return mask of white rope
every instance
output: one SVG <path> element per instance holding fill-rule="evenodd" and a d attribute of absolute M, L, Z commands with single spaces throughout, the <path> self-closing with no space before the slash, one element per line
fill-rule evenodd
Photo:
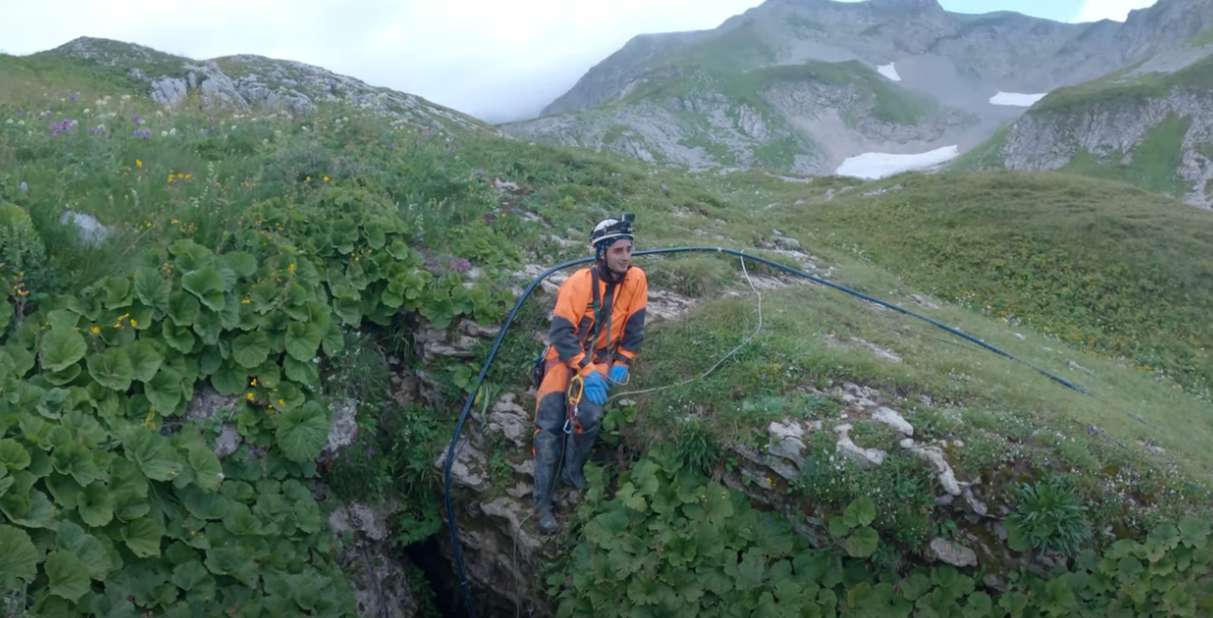
<path fill-rule="evenodd" d="M 758 323 L 754 332 L 720 359 L 703 374 L 678 383 L 641 390 L 627 391 L 613 395 L 607 400 L 614 400 L 625 396 L 649 393 L 686 385 L 700 379 L 705 378 L 715 370 L 725 361 L 754 339 L 763 328 L 762 296 L 750 277 L 746 268 L 744 258 L 739 257 L 743 273 L 751 288 L 757 297 L 757 305 Z"/>

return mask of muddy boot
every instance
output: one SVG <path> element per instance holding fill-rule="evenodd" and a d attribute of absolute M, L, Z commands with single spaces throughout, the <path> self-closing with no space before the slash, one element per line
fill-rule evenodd
<path fill-rule="evenodd" d="M 555 531 L 558 525 L 552 513 L 552 499 L 555 483 L 556 466 L 562 450 L 561 446 L 565 439 L 561 429 L 564 420 L 562 392 L 546 396 L 540 403 L 536 420 L 536 431 L 534 435 L 534 475 L 533 498 L 534 502 L 532 518 L 536 520 L 538 529 L 545 534 L 550 534 Z"/>
<path fill-rule="evenodd" d="M 562 479 L 579 491 L 583 491 L 589 487 L 589 483 L 584 474 L 584 466 L 589 457 L 598 434 L 603 414 L 603 407 L 584 400 L 579 405 L 578 418 L 580 425 L 580 431 L 575 431 L 566 442 L 566 446 L 561 474 Z"/>
<path fill-rule="evenodd" d="M 558 523 L 549 509 L 541 514 L 534 514 L 532 518 L 536 518 L 536 524 L 537 528 L 542 534 L 549 535 L 556 531 L 558 527 Z"/>

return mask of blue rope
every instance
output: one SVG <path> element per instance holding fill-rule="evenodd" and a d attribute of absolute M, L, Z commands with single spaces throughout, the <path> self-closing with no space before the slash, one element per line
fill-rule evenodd
<path fill-rule="evenodd" d="M 451 472 L 457 444 L 477 393 L 482 385 L 488 370 L 522 304 L 539 284 L 551 274 L 565 268 L 595 261 L 596 257 L 587 257 L 565 262 L 550 268 L 535 278 L 525 290 L 509 313 L 479 374 L 475 387 L 471 391 L 456 425 L 447 453 L 444 485 L 445 503 L 459 578 L 469 616 L 475 618 L 475 613 L 453 509 Z M 1026 365 L 1065 387 L 1087 395 L 1093 395 L 1087 389 L 963 332 L 928 317 L 777 262 L 732 249 L 702 246 L 691 246 L 635 251 L 632 256 L 641 256 L 690 252 L 705 252 L 724 253 L 762 263 L 787 273 L 807 279 L 890 309 L 922 320 L 999 355 Z"/>

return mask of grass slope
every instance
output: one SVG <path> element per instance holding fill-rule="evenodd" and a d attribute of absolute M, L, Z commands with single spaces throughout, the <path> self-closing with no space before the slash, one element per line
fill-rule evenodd
<path fill-rule="evenodd" d="M 1147 131 L 1142 141 L 1132 149 L 1130 162 L 1126 164 L 1121 162 L 1125 153 L 1114 153 L 1102 158 L 1092 152 L 1079 152 L 1063 169 L 1077 174 L 1123 181 L 1145 190 L 1175 197 L 1182 197 L 1191 187 L 1191 183 L 1178 174 L 1183 155 L 1183 142 L 1191 122 L 1190 118 L 1171 113 L 1163 120 Z"/>
<path fill-rule="evenodd" d="M 125 71 L 117 67 L 99 67 L 86 65 L 53 52 L 43 52 L 26 56 L 0 54 L 0 82 L 5 85 L 0 91 L 0 103 L 11 103 L 40 104 L 48 92 L 58 93 L 62 97 L 67 97 L 72 93 L 90 100 L 118 93 L 136 94 L 142 85 L 126 76 Z"/>
<path fill-rule="evenodd" d="M 46 615 L 102 614 L 121 607 L 172 614 L 269 613 L 353 616 L 354 605 L 323 521 L 337 500 L 400 501 L 406 507 L 391 533 L 401 545 L 428 538 L 442 527 L 433 461 L 444 446 L 470 375 L 486 357 L 429 363 L 442 403 L 433 409 L 388 398 L 389 353 L 414 366 L 409 337 L 422 317 L 442 326 L 461 314 L 486 325 L 503 319 L 513 275 L 526 262 L 549 264 L 582 254 L 549 240 L 555 230 L 584 230 L 607 213 L 636 211 L 643 247 L 714 243 L 752 250 L 777 228 L 803 245 L 846 286 L 902 303 L 919 291 L 946 301 L 934 316 L 1086 386 L 1099 396 L 1090 399 L 927 326 L 818 287 L 765 291 L 761 336 L 705 380 L 634 397 L 635 405 L 612 407 L 604 442 L 620 459 L 585 504 L 597 527 L 585 526 L 585 543 L 638 545 L 649 540 L 628 521 L 681 511 L 696 526 L 755 541 L 745 526 L 758 521 L 743 493 L 714 487 L 711 511 L 636 510 L 637 486 L 646 506 L 663 485 L 644 458 L 656 457 L 666 469 L 721 471 L 732 466 L 722 444 L 755 441 L 772 421 L 798 414 L 833 423 L 842 403 L 830 388 L 850 381 L 879 388 L 923 436 L 964 441 L 948 457 L 959 473 L 996 489 L 991 503 L 1026 513 L 1051 511 L 1014 490 L 1020 482 L 1057 482 L 1060 503 L 1077 500 L 1086 526 L 1112 526 L 1115 538 L 1137 538 L 1154 523 L 1208 510 L 1208 403 L 1191 394 L 1208 373 L 1209 218 L 1115 184 L 1060 175 L 909 174 L 877 184 L 902 188 L 867 198 L 842 178 L 789 184 L 756 172 L 700 176 L 654 169 L 616 157 L 454 132 L 438 135 L 341 107 L 294 119 L 273 115 L 238 118 L 161 110 L 140 99 L 73 102 L 66 95 L 81 88 L 67 69 L 38 78 L 48 90 L 0 107 L 0 271 L 11 284 L 0 355 L 0 509 L 0 582 Z M 809 440 L 810 471 L 778 495 L 835 514 L 865 495 L 874 503 L 851 512 L 880 533 L 880 554 L 801 602 L 829 607 L 846 598 L 886 599 L 893 586 L 859 574 L 875 566 L 901 576 L 932 533 L 960 526 L 933 503 L 934 480 L 919 460 L 898 456 L 879 468 L 863 471 L 837 458 L 825 431 Z M 646 261 L 655 288 L 680 290 L 705 302 L 684 320 L 654 326 L 630 388 L 660 387 L 699 374 L 749 333 L 756 317 L 749 297 L 716 296 L 745 283 L 736 264 L 710 255 Z M 618 585 L 630 601 L 612 595 L 615 610 L 658 596 L 652 586 L 679 580 L 688 595 L 717 591 L 749 611 L 792 590 L 750 562 L 739 579 L 736 555 L 691 572 L 681 550 L 614 553 L 637 568 L 607 569 L 605 556 L 587 544 L 565 557 L 580 562 L 567 591 L 579 603 Z M 489 371 L 490 389 L 524 389 L 536 346 L 522 326 L 543 326 L 541 302 L 532 302 Z M 195 384 L 232 396 L 229 414 L 246 443 L 222 461 L 211 456 L 221 419 L 182 423 Z M 360 442 L 319 468 L 332 401 L 357 400 Z M 1082 535 L 1069 517 L 1035 535 L 1047 542 L 1108 552 L 1109 538 Z M 60 218 L 68 209 L 96 216 L 111 232 L 99 247 L 86 244 Z M 855 418 L 855 441 L 896 451 L 884 426 Z M 1162 534 L 1161 546 L 1143 549 L 1181 564 L 1179 539 Z M 1190 551 L 1178 573 L 1200 577 L 1212 556 Z M 1058 580 L 1025 591 L 1067 608 Z M 903 359 L 895 364 L 856 347 L 857 337 L 890 349 Z M 529 191 L 516 197 L 490 188 L 495 176 Z M 943 569 L 924 575 L 929 582 L 974 581 Z M 325 480 L 333 492 L 318 502 L 303 483 Z M 1184 521 L 1183 542 L 1203 542 L 1208 533 Z M 696 501 L 697 478 L 684 477 L 680 500 Z M 494 461 L 529 457 L 497 442 Z M 959 585 L 931 596 L 948 612 Z M 958 594 L 974 608 L 990 599 L 969 589 Z M 507 466 L 494 466 L 499 488 L 512 479 Z M 671 561 L 661 578 L 647 568 L 656 559 Z M 1134 365 L 1162 367 L 1173 382 Z M 825 553 L 821 574 L 842 558 Z M 766 554 L 790 555 L 782 540 Z M 35 100 L 49 117 L 25 112 Z"/>

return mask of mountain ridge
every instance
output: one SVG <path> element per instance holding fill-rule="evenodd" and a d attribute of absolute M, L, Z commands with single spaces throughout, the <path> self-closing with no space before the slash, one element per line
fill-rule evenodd
<path fill-rule="evenodd" d="M 546 105 L 538 117 L 497 125 L 504 133 L 535 141 L 613 151 L 650 161 L 687 165 L 692 168 L 752 166 L 813 175 L 831 175 L 862 157 L 925 159 L 948 148 L 959 154 L 977 148 L 1037 105 L 1052 106 L 1056 92 L 1092 83 L 1122 71 L 1170 74 L 1213 54 L 1213 50 L 1186 44 L 1213 26 L 1213 0 L 1162 0 L 1150 8 L 1131 11 L 1126 20 L 1067 23 L 1006 11 L 971 14 L 949 12 L 933 0 L 870 0 L 852 3 L 829 0 L 769 0 L 724 21 L 716 29 L 639 35 L 589 69 L 570 89 Z M 809 63 L 828 63 L 839 69 L 852 61 L 885 77 L 882 83 L 821 94 L 812 109 L 773 102 L 790 100 L 788 89 L 757 83 L 749 75 L 775 67 L 802 67 Z M 955 120 L 941 130 L 909 121 L 875 139 L 856 128 L 876 106 L 852 104 L 855 99 L 876 99 L 885 87 L 934 100 L 933 105 Z M 769 108 L 764 121 L 783 130 L 751 135 L 735 118 L 754 117 L 760 108 Z M 773 160 L 755 154 L 777 142 L 799 150 Z M 686 110 L 703 110 L 705 100 L 715 102 L 706 113 L 713 123 L 687 117 Z M 746 79 L 756 83 L 745 93 L 721 84 Z M 821 118 L 847 118 L 852 121 L 823 126 Z M 890 169 L 916 169 L 910 162 L 890 164 Z"/>
<path fill-rule="evenodd" d="M 456 126 L 463 129 L 493 131 L 490 125 L 465 113 L 435 103 L 417 95 L 371 85 L 362 80 L 299 61 L 279 59 L 253 54 L 235 54 L 206 59 L 195 59 L 166 53 L 146 46 L 100 37 L 81 36 L 48 50 L 25 56 L 12 56 L 19 64 L 22 60 L 62 58 L 118 70 L 125 79 L 148 88 L 147 95 L 157 102 L 173 107 L 185 104 L 190 97 L 196 97 L 199 105 L 243 111 L 257 110 L 282 111 L 295 115 L 314 111 L 318 102 L 349 101 L 352 105 L 392 116 L 404 121 L 439 128 Z"/>

